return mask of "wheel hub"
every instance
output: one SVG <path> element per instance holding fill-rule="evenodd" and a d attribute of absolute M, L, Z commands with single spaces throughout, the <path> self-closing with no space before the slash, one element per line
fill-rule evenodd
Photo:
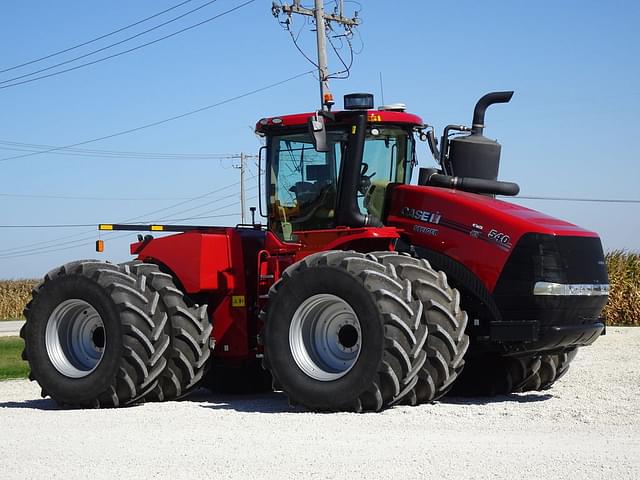
<path fill-rule="evenodd" d="M 293 316 L 289 331 L 289 343 L 293 357 L 298 367 L 309 377 L 322 381 L 332 381 L 343 377 L 355 364 L 359 356 L 361 348 L 361 334 L 360 323 L 355 313 L 350 305 L 338 296 L 330 294 L 316 294 L 306 299 L 297 309 Z"/>
<path fill-rule="evenodd" d="M 96 310 L 86 301 L 78 299 L 69 299 L 58 305 L 51 314 L 47 322 L 45 334 L 45 345 L 50 360 L 54 367 L 62 374 L 71 378 L 84 378 L 97 368 L 103 356 L 106 342 L 104 326 L 102 319 Z"/>

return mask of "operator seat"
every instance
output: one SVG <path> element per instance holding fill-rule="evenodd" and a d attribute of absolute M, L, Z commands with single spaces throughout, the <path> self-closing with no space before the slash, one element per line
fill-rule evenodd
<path fill-rule="evenodd" d="M 296 194 L 296 201 L 300 208 L 300 216 L 295 219 L 291 219 L 291 223 L 296 224 L 300 224 L 305 223 L 307 228 L 328 228 L 327 220 L 333 218 L 335 205 L 335 194 L 336 192 L 329 165 L 310 165 L 306 166 L 306 179 L 314 182 L 306 181 L 302 181 L 298 182 L 289 190 Z"/>

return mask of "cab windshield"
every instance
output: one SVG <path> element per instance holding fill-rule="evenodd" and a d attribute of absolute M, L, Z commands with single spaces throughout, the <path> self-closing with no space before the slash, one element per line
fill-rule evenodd
<path fill-rule="evenodd" d="M 337 194 L 343 160 L 346 156 L 349 134 L 345 127 L 328 129 L 327 136 L 330 147 L 329 152 L 316 152 L 308 132 L 272 136 L 268 144 L 270 169 L 268 173 L 269 213 L 270 229 L 285 241 L 295 241 L 295 231 L 335 228 Z M 365 142 L 359 186 L 357 194 L 359 208 L 363 214 L 381 217 L 386 186 L 392 182 L 404 183 L 410 181 L 414 155 L 414 140 L 411 130 L 395 127 L 369 125 Z"/>
<path fill-rule="evenodd" d="M 403 128 L 378 126 L 369 126 L 364 148 L 361 176 L 361 185 L 358 202 L 362 213 L 381 218 L 386 188 L 389 183 L 409 183 L 411 179 L 412 169 L 415 162 L 415 141 L 411 132 Z"/>

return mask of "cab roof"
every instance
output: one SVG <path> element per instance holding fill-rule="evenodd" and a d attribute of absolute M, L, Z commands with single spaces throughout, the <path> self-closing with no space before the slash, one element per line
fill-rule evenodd
<path fill-rule="evenodd" d="M 259 134 L 265 134 L 272 129 L 277 129 L 285 127 L 306 127 L 308 119 L 313 116 L 315 112 L 304 113 L 262 118 L 256 124 L 255 132 Z M 423 121 L 419 116 L 401 111 L 387 110 L 367 110 L 368 123 L 385 124 L 398 124 L 410 126 L 423 126 Z M 355 111 L 351 110 L 332 112 L 335 117 L 335 121 L 326 118 L 326 125 L 340 125 L 350 123 Z"/>

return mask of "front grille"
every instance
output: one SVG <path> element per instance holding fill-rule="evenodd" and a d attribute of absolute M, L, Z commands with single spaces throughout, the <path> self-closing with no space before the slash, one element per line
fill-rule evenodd
<path fill-rule="evenodd" d="M 548 326 L 593 324 L 600 321 L 600 313 L 607 300 L 606 296 L 589 297 L 585 296 L 533 296 L 535 282 L 551 282 L 565 284 L 608 284 L 608 278 L 601 243 L 598 237 L 566 237 L 538 234 L 526 234 L 520 240 L 514 249 L 503 270 L 493 294 L 504 321 L 537 320 L 541 328 Z"/>

